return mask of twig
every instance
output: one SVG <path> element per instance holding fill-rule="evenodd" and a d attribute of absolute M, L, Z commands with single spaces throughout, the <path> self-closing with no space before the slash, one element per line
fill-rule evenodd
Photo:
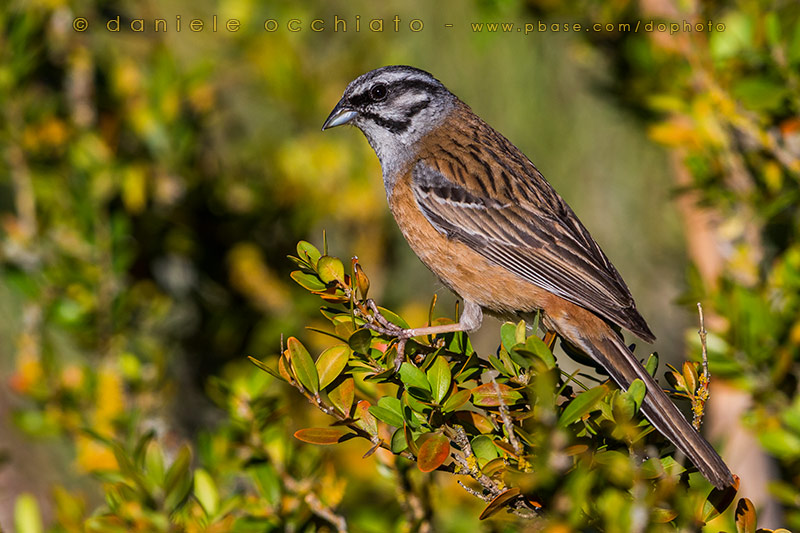
<path fill-rule="evenodd" d="M 700 327 L 698 331 L 701 343 L 703 372 L 699 379 L 699 385 L 697 391 L 693 391 L 692 402 L 693 420 L 692 425 L 699 432 L 703 417 L 705 404 L 709 397 L 709 390 L 710 376 L 708 366 L 707 341 L 707 333 L 704 323 L 704 315 L 701 303 L 697 303 Z"/>
<path fill-rule="evenodd" d="M 486 497 L 480 496 L 486 501 L 490 501 L 506 489 L 480 471 L 477 460 L 472 450 L 469 440 L 463 427 L 456 424 L 453 429 L 454 431 L 453 440 L 461 450 L 462 455 L 457 454 L 453 454 L 454 459 L 465 469 L 469 476 L 481 485 L 486 493 Z"/>
<path fill-rule="evenodd" d="M 702 305 L 699 301 L 697 304 L 699 314 L 700 328 L 698 332 L 700 337 L 702 349 L 702 354 L 703 374 L 707 382 L 709 379 L 708 361 L 707 348 L 707 332 L 704 323 L 704 315 Z"/>
<path fill-rule="evenodd" d="M 293 380 L 289 383 L 296 388 L 313 405 L 326 415 L 336 418 L 339 422 L 343 422 L 349 429 L 353 431 L 360 437 L 367 439 L 373 444 L 373 448 L 369 450 L 365 457 L 369 456 L 379 447 L 391 451 L 391 446 L 382 439 L 376 435 L 373 435 L 355 425 L 349 417 L 343 415 L 332 406 L 325 403 L 319 394 L 312 394 L 308 391 L 296 380 Z M 399 455 L 412 461 L 416 461 L 414 455 L 407 451 L 399 452 Z"/>
<path fill-rule="evenodd" d="M 308 492 L 305 496 L 304 500 L 308 505 L 312 512 L 318 516 L 326 520 L 336 527 L 339 533 L 346 533 L 348 530 L 346 521 L 344 517 L 336 513 L 331 509 L 323 504 L 314 492 Z"/>
<path fill-rule="evenodd" d="M 492 377 L 492 381 L 499 404 L 499 411 L 510 443 L 514 451 L 518 457 L 522 455 L 523 449 L 521 444 L 515 433 L 512 421 L 509 414 L 508 408 L 505 403 L 498 385 L 494 377 Z"/>
<path fill-rule="evenodd" d="M 299 481 L 293 477 L 283 469 L 282 465 L 276 465 L 282 480 L 286 488 L 292 492 L 299 494 L 305 493 L 303 499 L 308 506 L 312 513 L 327 521 L 335 527 L 339 533 L 347 533 L 348 529 L 346 521 L 344 517 L 335 513 L 331 508 L 325 505 L 311 488 L 308 480 Z"/>

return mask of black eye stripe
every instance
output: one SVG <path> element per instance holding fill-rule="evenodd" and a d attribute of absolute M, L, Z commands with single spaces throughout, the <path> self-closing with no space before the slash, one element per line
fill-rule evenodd
<path fill-rule="evenodd" d="M 405 117 L 408 119 L 412 118 L 420 112 L 428 107 L 430 103 L 430 100 L 426 99 L 415 104 L 408 109 L 405 113 Z"/>
<path fill-rule="evenodd" d="M 414 79 L 401 79 L 387 84 L 383 84 L 386 88 L 387 95 L 398 92 L 414 89 L 431 94 L 436 94 L 444 90 L 442 86 L 422 80 Z M 374 85 L 371 85 L 359 93 L 351 95 L 348 99 L 351 106 L 358 108 L 365 106 L 373 101 L 370 93 Z"/>

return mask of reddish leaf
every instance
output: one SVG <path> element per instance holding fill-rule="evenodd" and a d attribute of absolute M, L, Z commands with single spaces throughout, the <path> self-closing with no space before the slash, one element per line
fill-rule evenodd
<path fill-rule="evenodd" d="M 698 387 L 699 379 L 697 368 L 694 363 L 685 362 L 682 369 L 687 391 L 691 393 L 695 393 Z"/>
<path fill-rule="evenodd" d="M 442 406 L 442 411 L 446 413 L 457 409 L 466 403 L 470 399 L 471 395 L 471 391 L 467 389 L 463 389 L 451 395 L 445 402 Z"/>
<path fill-rule="evenodd" d="M 506 468 L 506 462 L 504 458 L 498 457 L 488 462 L 481 468 L 481 472 L 490 477 L 502 471 Z"/>
<path fill-rule="evenodd" d="M 487 383 L 472 389 L 473 398 L 473 402 L 476 406 L 487 407 L 496 407 L 501 405 L 501 400 L 504 405 L 508 406 L 512 405 L 522 398 L 521 394 L 505 384 L 493 383 Z"/>
<path fill-rule="evenodd" d="M 378 430 L 377 425 L 377 420 L 369 411 L 371 404 L 367 400 L 362 400 L 357 403 L 354 417 L 356 421 L 356 425 L 371 435 L 377 435 Z"/>
<path fill-rule="evenodd" d="M 289 353 L 287 349 L 280 357 L 278 363 L 278 368 L 280 376 L 288 383 L 293 383 L 295 379 L 291 371 L 291 368 L 288 361 L 288 355 Z"/>
<path fill-rule="evenodd" d="M 582 444 L 575 444 L 577 445 L 570 446 L 564 449 L 565 455 L 569 456 L 573 456 L 580 455 L 584 453 L 589 449 L 588 445 Z"/>
<path fill-rule="evenodd" d="M 520 489 L 517 487 L 511 487 L 493 499 L 483 511 L 479 517 L 480 521 L 486 519 L 500 510 L 508 503 L 520 495 Z"/>
<path fill-rule="evenodd" d="M 348 417 L 354 400 L 354 381 L 352 377 L 349 378 L 345 379 L 334 388 L 328 392 L 328 399 L 339 412 Z"/>
<path fill-rule="evenodd" d="M 498 439 L 494 441 L 494 445 L 504 451 L 508 454 L 515 458 L 518 458 L 518 455 L 511 444 L 504 441 Z"/>
<path fill-rule="evenodd" d="M 474 426 L 480 433 L 485 434 L 492 433 L 495 429 L 494 424 L 487 417 L 472 411 L 459 411 L 455 413 L 455 418 L 462 423 Z"/>
<path fill-rule="evenodd" d="M 304 442 L 320 445 L 327 445 L 339 443 L 342 437 L 348 433 L 347 428 L 335 427 L 326 427 L 324 428 L 307 428 L 298 430 L 294 434 L 295 438 Z"/>
<path fill-rule="evenodd" d="M 423 441 L 419 446 L 419 451 L 417 461 L 419 469 L 423 472 L 429 472 L 434 470 L 443 464 L 450 454 L 450 442 L 448 438 L 441 434 L 437 433 L 428 433 L 419 439 Z"/>
<path fill-rule="evenodd" d="M 355 276 L 355 282 L 360 292 L 361 298 L 366 298 L 370 287 L 370 282 L 368 278 L 365 274 L 359 263 L 357 262 L 357 258 L 353 258 L 352 263 L 353 269 Z"/>
<path fill-rule="evenodd" d="M 735 514 L 737 533 L 755 533 L 757 519 L 755 509 L 751 501 L 747 498 L 741 498 L 738 503 Z"/>

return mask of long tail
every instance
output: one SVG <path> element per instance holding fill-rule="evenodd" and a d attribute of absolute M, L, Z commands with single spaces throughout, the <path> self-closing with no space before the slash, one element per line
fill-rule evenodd
<path fill-rule="evenodd" d="M 645 383 L 647 390 L 642 407 L 642 412 L 652 425 L 686 455 L 705 477 L 716 487 L 722 489 L 734 483 L 732 474 L 722 459 L 708 442 L 691 425 L 618 336 L 608 327 L 608 334 L 597 337 L 573 331 L 568 340 L 579 347 L 599 363 L 619 386 L 626 390 L 637 377 Z"/>

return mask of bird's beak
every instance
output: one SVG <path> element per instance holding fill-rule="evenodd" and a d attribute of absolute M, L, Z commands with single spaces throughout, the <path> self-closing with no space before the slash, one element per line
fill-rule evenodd
<path fill-rule="evenodd" d="M 358 113 L 350 108 L 341 101 L 339 101 L 326 120 L 322 127 L 323 131 L 327 129 L 346 124 L 353 120 L 358 114 Z"/>

